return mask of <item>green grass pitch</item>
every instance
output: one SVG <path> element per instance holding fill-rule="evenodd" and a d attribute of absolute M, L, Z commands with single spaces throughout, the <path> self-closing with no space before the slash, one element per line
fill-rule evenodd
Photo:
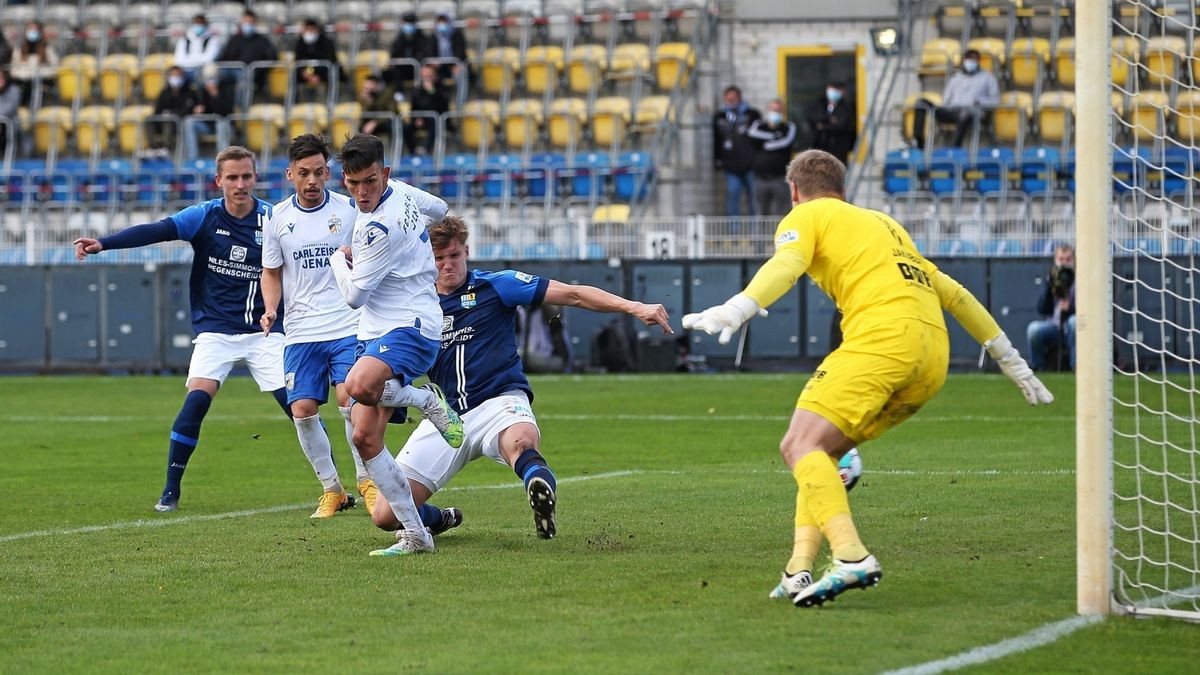
<path fill-rule="evenodd" d="M 367 551 L 392 543 L 359 508 L 318 523 L 308 519 L 320 489 L 295 440 L 294 429 L 247 378 L 233 378 L 215 400 L 185 481 L 181 509 L 172 515 L 151 512 L 162 484 L 167 433 L 183 396 L 181 377 L 12 377 L 0 379 L 0 672 L 760 672 L 862 673 L 917 666 L 1023 635 L 1074 616 L 1074 379 L 1047 377 L 1059 401 L 1048 408 L 1031 409 L 1001 376 L 956 375 L 917 417 L 862 449 L 867 473 L 850 497 L 860 532 L 885 569 L 878 588 L 851 592 L 819 610 L 800 610 L 766 597 L 790 551 L 795 487 L 776 451 L 804 375 L 742 375 L 538 377 L 533 381 L 546 455 L 559 477 L 559 538 L 539 541 L 516 476 L 486 460 L 473 463 L 434 502 L 463 509 L 465 525 L 439 538 L 437 554 L 406 559 L 368 558 Z M 1195 672 L 1200 652 L 1200 626 L 1178 621 L 1112 618 L 1041 647 L 973 666 L 974 672 Z M 354 477 L 335 408 L 326 410 L 345 483 Z M 393 429 L 389 444 L 398 449 L 412 426 Z"/>

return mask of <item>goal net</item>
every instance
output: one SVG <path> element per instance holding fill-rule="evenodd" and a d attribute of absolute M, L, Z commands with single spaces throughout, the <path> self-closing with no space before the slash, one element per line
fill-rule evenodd
<path fill-rule="evenodd" d="M 1113 609 L 1136 614 L 1158 614 L 1200 620 L 1200 379 L 1200 188 L 1194 175 L 1200 161 L 1200 18 L 1192 1 L 1121 0 L 1114 3 L 1078 2 L 1079 21 L 1087 20 L 1085 13 L 1102 5 L 1111 36 L 1107 57 L 1109 74 L 1108 139 L 1084 137 L 1095 129 L 1081 128 L 1076 138 L 1077 151 L 1087 144 L 1108 148 L 1111 158 L 1110 189 L 1101 191 L 1109 201 L 1108 264 L 1111 282 L 1111 354 L 1103 368 L 1111 369 L 1111 477 L 1110 563 Z M 1080 183 L 1079 194 L 1095 197 Z"/>

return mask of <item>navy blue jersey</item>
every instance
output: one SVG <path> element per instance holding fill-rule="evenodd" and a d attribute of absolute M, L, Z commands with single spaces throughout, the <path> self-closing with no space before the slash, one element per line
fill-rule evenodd
<path fill-rule="evenodd" d="M 448 294 L 439 296 L 443 315 L 441 347 L 434 365 L 427 376 L 443 389 L 449 403 L 460 415 L 509 390 L 524 390 L 533 400 L 533 394 L 525 375 L 516 342 L 516 307 L 541 304 L 550 280 L 511 270 L 496 272 L 473 270 L 464 285 Z"/>
<path fill-rule="evenodd" d="M 257 208 L 244 218 L 234 218 L 224 207 L 223 199 L 218 198 L 183 209 L 161 221 L 173 225 L 179 239 L 190 242 L 194 251 L 190 280 L 190 298 L 193 327 L 196 333 L 244 334 L 260 331 L 259 321 L 264 311 L 264 302 L 259 287 L 262 265 L 263 228 L 270 216 L 271 204 L 257 199 Z M 283 324 L 280 319 L 272 330 L 280 330 Z"/>

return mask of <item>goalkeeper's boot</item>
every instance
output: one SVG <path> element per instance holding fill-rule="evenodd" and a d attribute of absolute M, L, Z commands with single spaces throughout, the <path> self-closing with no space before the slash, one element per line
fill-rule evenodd
<path fill-rule="evenodd" d="M 856 588 L 864 589 L 878 583 L 883 576 L 881 567 L 875 556 L 869 555 L 859 562 L 843 562 L 835 559 L 819 580 L 802 590 L 792 601 L 798 607 L 807 607 L 818 606 L 827 601 L 832 601 L 842 592 Z"/>
<path fill-rule="evenodd" d="M 463 515 L 460 509 L 454 507 L 442 508 L 441 513 L 442 518 L 441 522 L 436 528 L 432 527 L 425 528 L 429 531 L 431 536 L 436 536 L 461 525 L 463 521 Z"/>
<path fill-rule="evenodd" d="M 168 493 L 164 493 L 154 507 L 154 510 L 161 513 L 177 511 L 179 499 L 178 495 Z"/>
<path fill-rule="evenodd" d="M 429 383 L 421 387 L 433 394 L 432 402 L 422 410 L 424 417 L 434 424 L 445 441 L 453 448 L 461 447 L 465 435 L 463 422 L 457 413 L 450 407 L 442 390 L 435 383 Z"/>
<path fill-rule="evenodd" d="M 402 529 L 397 531 L 397 543 L 387 548 L 371 551 L 369 556 L 393 557 L 433 552 L 435 548 L 433 537 L 424 527 L 414 531 Z"/>
<path fill-rule="evenodd" d="M 781 580 L 777 586 L 770 592 L 768 597 L 772 599 L 794 599 L 799 593 L 812 584 L 812 578 L 811 573 L 807 570 L 803 570 L 793 575 L 788 575 L 785 571 L 781 576 Z"/>
<path fill-rule="evenodd" d="M 369 478 L 365 478 L 357 482 L 357 487 L 359 494 L 362 498 L 369 515 L 373 514 L 375 504 L 379 494 L 377 486 L 373 480 Z"/>
<path fill-rule="evenodd" d="M 317 519 L 330 518 L 340 511 L 352 508 L 356 505 L 354 497 L 348 494 L 343 490 L 325 491 L 319 500 L 316 510 L 311 514 L 310 518 Z"/>
<path fill-rule="evenodd" d="M 527 493 L 534 516 L 535 527 L 539 537 L 545 539 L 553 538 L 556 534 L 556 518 L 555 514 L 556 498 L 555 492 L 543 478 L 536 476 L 529 480 L 527 487 Z"/>

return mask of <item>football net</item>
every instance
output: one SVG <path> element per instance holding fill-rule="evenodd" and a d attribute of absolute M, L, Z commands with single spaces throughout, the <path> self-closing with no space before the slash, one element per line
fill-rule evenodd
<path fill-rule="evenodd" d="M 1200 621 L 1200 379 L 1200 204 L 1195 172 L 1200 166 L 1200 22 L 1192 2 L 1122 0 L 1102 3 L 1110 13 L 1108 146 L 1111 156 L 1109 240 L 1111 285 L 1111 496 L 1110 558 L 1113 609 L 1136 614 L 1161 614 Z M 1093 142 L 1079 134 L 1075 147 Z"/>

